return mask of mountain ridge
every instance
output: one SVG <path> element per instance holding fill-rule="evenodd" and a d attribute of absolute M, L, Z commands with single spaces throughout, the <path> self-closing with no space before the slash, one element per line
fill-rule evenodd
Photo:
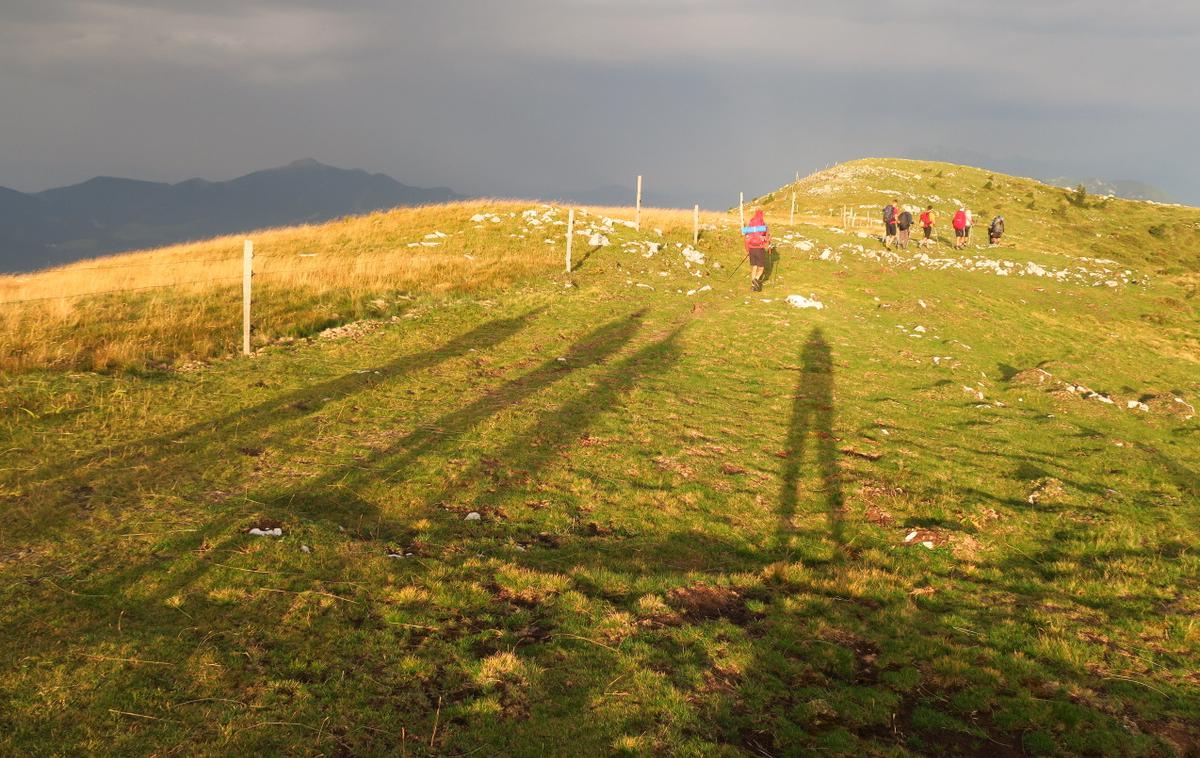
<path fill-rule="evenodd" d="M 0 272 L 28 271 L 100 255 L 154 247 L 275 226 L 322 222 L 342 216 L 390 208 L 452 201 L 463 197 L 446 187 L 425 188 L 406 185 L 385 174 L 329 166 L 309 157 L 282 166 L 260 170 L 230 180 L 216 181 L 194 178 L 172 183 L 100 175 L 76 184 L 30 193 L 0 187 Z"/>

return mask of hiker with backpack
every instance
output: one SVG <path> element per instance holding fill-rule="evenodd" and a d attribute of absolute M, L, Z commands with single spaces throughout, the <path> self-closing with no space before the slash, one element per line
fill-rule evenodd
<path fill-rule="evenodd" d="M 885 248 L 889 247 L 897 233 L 896 218 L 898 211 L 899 200 L 888 204 L 883 210 L 883 219 L 885 227 L 885 233 L 883 241 Z"/>
<path fill-rule="evenodd" d="M 926 210 L 920 214 L 919 220 L 922 226 L 924 235 L 924 240 L 921 244 L 932 244 L 932 233 L 935 221 L 935 214 L 932 205 L 928 205 Z"/>
<path fill-rule="evenodd" d="M 973 225 L 973 216 L 972 211 L 968 208 L 964 208 L 965 218 L 965 223 L 964 246 L 969 243 L 970 232 Z"/>
<path fill-rule="evenodd" d="M 1005 224 L 1003 216 L 997 215 L 991 222 L 989 226 L 989 245 L 994 246 L 998 245 L 1005 230 Z"/>
<path fill-rule="evenodd" d="M 967 226 L 967 214 L 965 210 L 960 207 L 953 216 L 952 223 L 955 233 L 955 250 L 961 250 L 966 244 Z"/>
<path fill-rule="evenodd" d="M 758 209 L 754 213 L 748 226 L 742 228 L 743 235 L 751 270 L 751 291 L 757 292 L 762 291 L 762 280 L 767 262 L 768 251 L 771 244 L 771 238 L 762 210 Z"/>
<path fill-rule="evenodd" d="M 897 217 L 897 227 L 898 231 L 897 246 L 903 249 L 907 249 L 910 239 L 910 230 L 913 223 L 913 218 L 911 212 L 903 208 Z"/>

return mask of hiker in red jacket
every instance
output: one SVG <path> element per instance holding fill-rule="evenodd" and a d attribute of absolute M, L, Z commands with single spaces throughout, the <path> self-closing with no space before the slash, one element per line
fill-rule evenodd
<path fill-rule="evenodd" d="M 755 211 L 747 227 L 743 229 L 745 245 L 751 269 L 751 289 L 756 292 L 762 290 L 762 278 L 766 268 L 768 250 L 771 244 L 771 236 L 766 225 L 763 211 L 760 209 Z"/>
<path fill-rule="evenodd" d="M 966 211 L 960 207 L 953 216 L 952 224 L 955 231 L 955 249 L 961 249 L 966 246 L 967 224 L 967 218 Z"/>
<path fill-rule="evenodd" d="M 932 244 L 932 234 L 935 221 L 935 213 L 932 205 L 928 205 L 926 210 L 920 214 L 919 218 L 924 234 L 924 238 L 923 242 L 918 244 Z"/>

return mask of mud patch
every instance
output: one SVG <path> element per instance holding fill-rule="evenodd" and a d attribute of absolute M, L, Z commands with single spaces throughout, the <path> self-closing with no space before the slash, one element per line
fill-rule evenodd
<path fill-rule="evenodd" d="M 1184 399 L 1168 393 L 1145 396 L 1139 401 L 1146 405 L 1152 413 L 1155 413 L 1177 417 L 1183 419 L 1189 419 L 1196 415 L 1195 407 Z"/>
<path fill-rule="evenodd" d="M 1040 368 L 1032 368 L 1017 372 L 1007 379 L 1010 383 L 1025 386 L 1040 386 L 1052 388 L 1064 384 L 1060 380 L 1056 379 L 1052 374 Z"/>
<path fill-rule="evenodd" d="M 746 607 L 744 599 L 736 592 L 726 588 L 698 582 L 687 587 L 672 589 L 668 595 L 667 604 L 688 620 L 693 622 L 725 618 L 736 624 L 744 624 L 752 616 Z"/>
<path fill-rule="evenodd" d="M 873 503 L 867 505 L 864 517 L 866 521 L 881 526 L 892 526 L 895 521 L 894 517 L 885 509 Z"/>
<path fill-rule="evenodd" d="M 862 450 L 847 446 L 840 449 L 840 451 L 843 455 L 873 462 L 879 460 L 883 457 L 883 453 L 874 451 Z"/>
<path fill-rule="evenodd" d="M 692 468 L 668 456 L 659 456 L 652 459 L 653 463 L 662 470 L 674 473 L 687 480 L 694 478 L 696 472 Z"/>
<path fill-rule="evenodd" d="M 855 659 L 855 667 L 854 684 L 870 686 L 877 683 L 879 675 L 877 660 L 880 652 L 878 647 L 864 638 L 846 629 L 827 629 L 821 636 L 827 641 L 852 651 Z"/>

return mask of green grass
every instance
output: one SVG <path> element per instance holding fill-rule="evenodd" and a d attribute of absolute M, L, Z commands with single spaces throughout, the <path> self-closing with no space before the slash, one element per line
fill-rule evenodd
<path fill-rule="evenodd" d="M 764 294 L 748 297 L 734 230 L 711 232 L 700 246 L 724 268 L 691 277 L 673 245 L 649 260 L 619 247 L 637 233 L 621 229 L 574 272 L 478 295 L 418 298 L 399 321 L 353 340 L 290 343 L 191 373 L 128 375 L 36 372 L 0 379 L 0 602 L 0 752 L 8 754 L 581 754 L 782 755 L 818 752 L 896 755 L 1182 754 L 1200 747 L 1200 526 L 1200 419 L 1187 419 L 1172 397 L 1200 401 L 1192 248 L 1147 252 L 1141 241 L 1098 254 L 1076 229 L 1029 233 L 1009 214 L 1013 260 L 1110 257 L 1138 271 L 1145 284 L 1110 287 L 899 266 L 848 254 L 839 262 L 818 260 L 822 248 L 872 242 L 801 224 L 794 231 L 816 243 L 811 253 L 784 246 Z M 1035 380 L 1036 367 L 1115 398 L 1111 406 Z M 1186 210 L 1135 207 L 1180 234 Z M 795 310 L 780 301 L 787 293 L 815 294 L 826 310 Z M 253 537 L 246 530 L 278 525 L 283 538 Z M 823 199 L 806 198 L 802 211 L 820 213 Z M 1150 412 L 1125 407 L 1145 397 Z"/>

